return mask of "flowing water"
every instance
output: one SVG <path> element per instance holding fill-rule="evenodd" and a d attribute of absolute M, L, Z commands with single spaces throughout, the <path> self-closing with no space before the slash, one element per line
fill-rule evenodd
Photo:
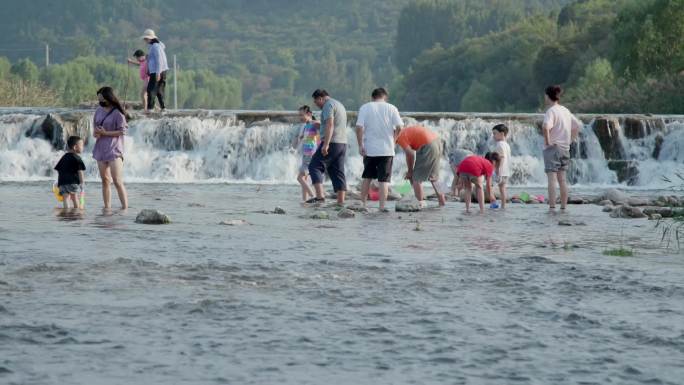
<path fill-rule="evenodd" d="M 286 184 L 295 183 L 300 156 L 289 147 L 299 128 L 298 124 L 263 121 L 247 124 L 231 112 L 217 112 L 206 114 L 182 114 L 160 118 L 137 119 L 131 122 L 126 142 L 126 179 L 131 181 L 182 183 L 213 182 L 265 183 Z M 510 141 L 512 152 L 512 184 L 523 186 L 542 186 L 547 182 L 540 156 L 543 140 L 539 133 L 540 115 L 532 115 L 431 115 L 427 118 L 416 115 L 406 117 L 409 124 L 420 123 L 438 132 L 448 152 L 455 148 L 464 148 L 483 154 L 494 145 L 490 130 L 496 123 L 506 123 L 511 130 Z M 0 111 L 0 180 L 18 181 L 54 178 L 53 166 L 62 154 L 40 136 L 26 135 L 45 120 L 45 111 L 11 111 Z M 619 132 L 620 153 L 624 160 L 638 162 L 639 173 L 635 185 L 644 188 L 668 187 L 661 179 L 680 169 L 684 159 L 684 117 L 658 117 L 659 128 L 647 131 L 643 137 L 631 139 Z M 587 186 L 619 184 L 616 173 L 608 168 L 608 162 L 592 126 L 593 116 L 584 116 L 587 123 L 582 135 L 581 150 L 570 173 L 576 184 Z M 354 181 L 361 177 L 362 163 L 351 128 L 347 167 L 349 180 Z M 91 132 L 90 113 L 83 112 L 74 119 L 86 132 Z M 97 179 L 97 168 L 91 156 L 85 156 L 89 178 Z M 406 170 L 403 160 L 395 162 L 394 176 L 397 181 Z M 443 178 L 447 181 L 451 175 L 446 157 L 442 160 Z M 657 139 L 662 141 L 657 158 L 652 157 Z M 89 140 L 85 153 L 90 155 L 94 142 Z M 274 112 L 270 117 L 281 118 L 288 115 Z"/>
<path fill-rule="evenodd" d="M 286 150 L 294 127 L 283 123 L 246 127 L 228 118 L 173 118 L 132 123 L 126 163 L 128 179 L 148 182 L 128 184 L 132 209 L 103 214 L 95 183 L 88 183 L 85 214 L 59 211 L 50 192 L 50 166 L 59 155 L 46 140 L 23 136 L 33 123 L 24 113 L 2 120 L 0 162 L 0 384 L 265 384 L 373 383 L 456 384 L 681 384 L 684 371 L 684 260 L 678 251 L 663 248 L 653 222 L 610 218 L 594 205 L 572 206 L 568 214 L 549 213 L 543 205 L 512 205 L 506 212 L 492 211 L 483 216 L 463 214 L 463 204 L 451 202 L 443 209 L 431 209 L 415 214 L 373 212 L 343 221 L 332 214 L 331 220 L 309 220 L 314 209 L 298 205 L 299 189 L 290 184 L 298 158 Z M 533 151 L 539 140 L 530 125 L 529 137 L 518 134 L 512 137 L 519 191 L 544 192 L 531 186 L 542 183 Z M 434 124 L 447 143 L 486 144 L 488 121 L 476 118 L 470 122 L 447 120 Z M 574 192 L 591 196 L 599 185 L 615 184 L 614 176 L 596 156 L 582 161 L 582 184 Z M 148 226 L 133 223 L 140 208 L 157 208 L 171 215 L 172 225 Z M 182 122 L 189 134 L 166 137 L 163 122 Z M 608 257 L 602 251 L 619 246 L 635 251 L 635 257 Z M 632 193 L 646 195 L 658 194 L 643 184 Z M 358 157 L 348 160 L 352 175 L 358 175 Z M 681 156 L 674 144 L 660 156 Z M 277 206 L 285 208 L 286 215 L 263 214 Z M 559 226 L 560 221 L 570 221 L 574 226 Z M 681 135 L 674 128 L 666 135 Z M 237 226 L 219 225 L 224 220 Z"/>

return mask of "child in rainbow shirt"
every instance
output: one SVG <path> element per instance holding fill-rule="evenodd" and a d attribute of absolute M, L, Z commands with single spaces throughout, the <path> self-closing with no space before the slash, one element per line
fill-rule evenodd
<path fill-rule="evenodd" d="M 315 118 L 309 106 L 305 105 L 298 109 L 300 119 L 303 124 L 295 142 L 295 148 L 299 147 L 302 155 L 302 159 L 297 179 L 302 189 L 302 197 L 304 202 L 311 198 L 316 197 L 308 181 L 308 170 L 311 160 L 319 145 L 320 140 L 319 135 L 320 123 L 316 122 Z"/>

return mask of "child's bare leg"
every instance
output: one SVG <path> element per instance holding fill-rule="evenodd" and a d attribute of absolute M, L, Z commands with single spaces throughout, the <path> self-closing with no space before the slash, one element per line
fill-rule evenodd
<path fill-rule="evenodd" d="M 499 188 L 501 197 L 501 208 L 504 209 L 506 208 L 507 194 L 507 186 L 505 182 L 499 184 Z"/>
<path fill-rule="evenodd" d="M 69 207 L 68 201 L 69 199 L 69 194 L 65 195 L 62 195 L 63 210 L 64 209 L 68 209 Z"/>
<path fill-rule="evenodd" d="M 298 175 L 297 179 L 302 189 L 302 195 L 303 201 L 305 201 L 309 199 L 309 197 L 314 197 L 314 193 L 310 186 L 309 186 L 307 178 L 307 174 L 301 171 Z"/>
<path fill-rule="evenodd" d="M 484 191 L 480 180 L 478 178 L 478 182 L 476 186 L 477 190 L 477 197 L 480 210 L 480 213 L 484 213 L 485 209 L 484 205 L 485 201 L 484 195 Z"/>
<path fill-rule="evenodd" d="M 470 212 L 470 207 L 472 199 L 472 184 L 469 180 L 467 183 L 464 183 L 465 197 L 466 212 Z"/>
<path fill-rule="evenodd" d="M 144 84 L 142 90 L 141 95 L 143 106 L 144 111 L 147 112 L 148 110 L 147 106 L 148 98 L 147 88 L 147 84 Z"/>
<path fill-rule="evenodd" d="M 75 193 L 71 193 L 69 197 L 71 200 L 73 204 L 73 208 L 80 209 L 80 204 L 78 195 Z"/>
<path fill-rule="evenodd" d="M 460 192 L 459 183 L 459 178 L 458 176 L 456 167 L 452 166 L 453 178 L 453 180 L 451 186 L 451 193 L 452 197 L 457 196 L 459 196 Z"/>

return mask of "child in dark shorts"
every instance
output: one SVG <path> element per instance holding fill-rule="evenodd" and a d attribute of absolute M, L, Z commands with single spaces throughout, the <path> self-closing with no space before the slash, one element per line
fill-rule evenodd
<path fill-rule="evenodd" d="M 86 168 L 79 154 L 83 151 L 84 143 L 80 137 L 76 136 L 70 136 L 67 142 L 68 152 L 60 159 L 55 168 L 58 172 L 58 186 L 60 195 L 63 197 L 63 206 L 65 209 L 69 208 L 68 200 L 72 200 L 74 208 L 81 208 L 80 201 L 78 194 L 83 191 L 84 177 L 84 172 Z"/>

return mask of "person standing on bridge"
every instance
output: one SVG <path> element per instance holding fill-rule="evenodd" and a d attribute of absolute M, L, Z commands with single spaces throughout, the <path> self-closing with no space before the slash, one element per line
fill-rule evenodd
<path fill-rule="evenodd" d="M 167 59 L 165 52 L 165 46 L 157 37 L 155 33 L 152 29 L 147 29 L 141 38 L 150 46 L 147 58 L 147 67 L 149 78 L 147 89 L 148 96 L 147 105 L 147 110 L 151 112 L 154 111 L 155 101 L 157 97 L 162 113 L 165 109 L 164 95 L 165 89 L 167 72 L 169 69 Z"/>
<path fill-rule="evenodd" d="M 578 119 L 565 107 L 560 104 L 560 97 L 563 91 L 559 85 L 547 87 L 545 91 L 545 103 L 549 107 L 544 116 L 543 125 L 544 147 L 543 156 L 548 182 L 548 201 L 550 209 L 555 209 L 556 201 L 556 181 L 560 188 L 560 198 L 561 210 L 566 210 L 568 199 L 568 191 L 566 175 L 570 160 L 570 145 L 577 137 L 582 127 L 582 122 Z"/>

